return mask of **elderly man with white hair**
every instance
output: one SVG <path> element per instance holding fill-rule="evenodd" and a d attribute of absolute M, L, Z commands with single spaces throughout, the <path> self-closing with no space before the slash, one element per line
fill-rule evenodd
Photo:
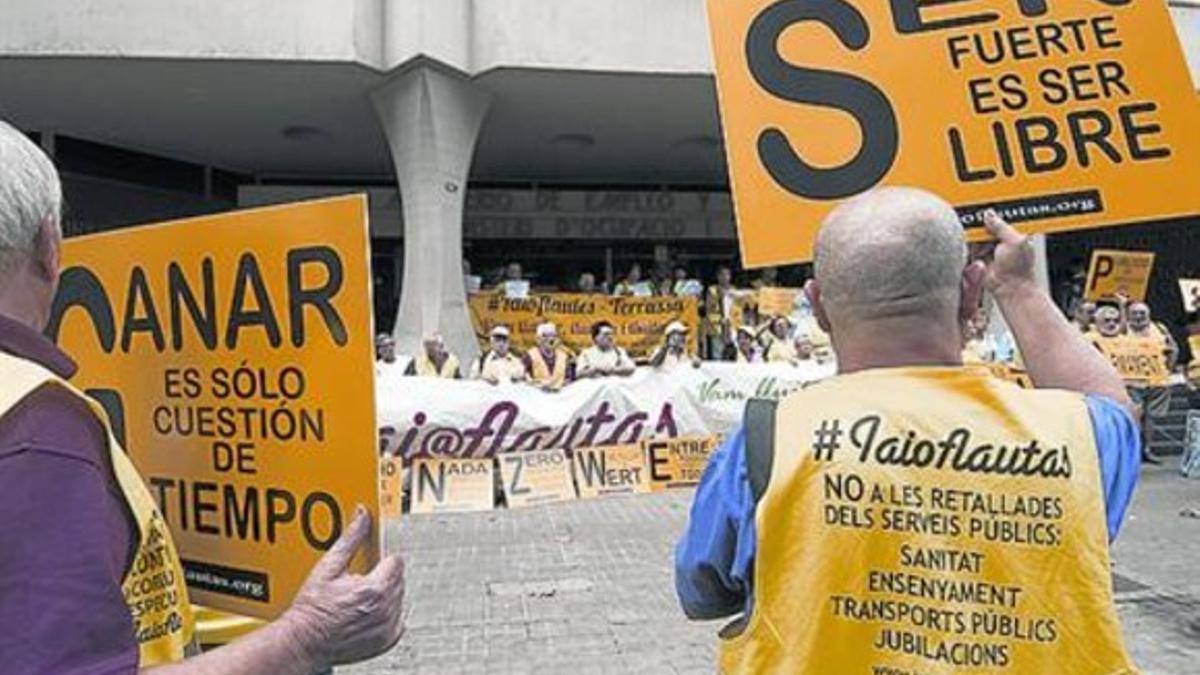
<path fill-rule="evenodd" d="M 104 411 L 68 382 L 77 368 L 73 361 L 40 333 L 48 320 L 59 276 L 62 196 L 58 175 L 48 158 L 18 131 L 0 121 L 0 652 L 5 673 L 131 673 L 156 666 L 154 673 L 279 673 L 306 675 L 376 655 L 391 647 L 400 637 L 404 563 L 396 556 L 385 557 L 369 575 L 348 574 L 346 565 L 370 536 L 370 517 L 361 505 L 341 538 L 319 562 L 284 616 L 227 646 L 191 658 L 193 621 L 178 555 L 153 497 L 111 432 Z M 165 605 L 125 601 L 139 596 L 131 588 L 166 583 Z M 149 561 L 161 561 L 162 570 L 154 578 L 142 575 Z"/>
<path fill-rule="evenodd" d="M 472 366 L 471 377 L 495 385 L 525 382 L 527 378 L 524 364 L 521 359 L 511 351 L 511 332 L 508 326 L 496 325 L 489 333 L 490 348 L 477 359 Z"/>
<path fill-rule="evenodd" d="M 1096 673 L 1135 672 L 1124 647 L 1112 597 L 1108 544 L 1115 538 L 1137 479 L 1139 437 L 1130 402 L 1116 370 L 1064 318 L 1034 276 L 1036 253 L 1027 239 L 990 212 L 985 225 L 997 242 L 991 262 L 969 262 L 958 215 L 945 201 L 920 190 L 889 187 L 842 203 L 823 223 L 815 247 L 815 277 L 805 288 L 821 327 L 830 332 L 839 373 L 776 402 L 750 402 L 743 424 L 710 459 L 693 501 L 688 527 L 676 550 L 676 588 L 683 610 L 694 620 L 742 615 L 722 632 L 720 670 L 725 673 L 948 672 L 962 669 Z M 962 364 L 963 325 L 975 313 L 984 289 L 990 290 L 1017 338 L 1036 389 L 1024 389 Z M 977 600 L 986 596 L 990 611 L 1021 617 L 1022 625 L 1051 620 L 1056 638 L 1027 641 L 969 632 Z M 1004 600 L 985 588 L 1015 593 Z"/>
<path fill-rule="evenodd" d="M 536 328 L 537 344 L 524 355 L 523 360 L 526 374 L 530 382 L 546 391 L 558 391 L 574 379 L 574 371 L 573 354 L 561 345 L 556 325 L 550 322 L 542 322 Z"/>
<path fill-rule="evenodd" d="M 457 357 L 450 353 L 445 347 L 444 340 L 440 334 L 434 333 L 428 335 L 423 339 L 422 352 L 416 355 L 405 371 L 406 376 L 432 377 L 446 379 L 461 379 L 460 363 Z"/>

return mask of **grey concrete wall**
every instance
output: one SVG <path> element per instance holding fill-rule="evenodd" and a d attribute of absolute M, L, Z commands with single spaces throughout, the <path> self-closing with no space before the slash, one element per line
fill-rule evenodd
<path fill-rule="evenodd" d="M 347 61 L 386 71 L 424 55 L 472 75 L 501 67 L 567 69 L 624 72 L 711 73 L 712 65 L 704 0 L 219 0 L 3 0 L 0 4 L 0 55 L 53 55 L 319 61 Z M 1171 10 L 1196 81 L 1200 84 L 1200 1 L 1173 0 Z"/>
<path fill-rule="evenodd" d="M 344 61 L 380 63 L 382 0 L 3 0 L 0 4 L 0 55 L 35 55 Z"/>

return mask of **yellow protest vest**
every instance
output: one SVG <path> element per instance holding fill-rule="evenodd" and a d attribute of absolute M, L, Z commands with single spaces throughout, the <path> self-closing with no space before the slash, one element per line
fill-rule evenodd
<path fill-rule="evenodd" d="M 484 379 L 491 378 L 503 382 L 519 382 L 525 380 L 525 369 L 522 360 L 513 354 L 509 353 L 501 357 L 490 351 L 481 357 L 479 364 L 479 377 Z"/>
<path fill-rule="evenodd" d="M 895 673 L 1115 674 L 1136 672 L 1125 650 L 1112 598 L 1105 512 L 1094 436 L 1084 397 L 1069 392 L 1022 389 L 990 376 L 985 368 L 878 369 L 834 378 L 792 394 L 775 409 L 772 471 L 756 513 L 757 556 L 754 573 L 754 605 L 744 632 L 723 642 L 720 665 L 724 673 L 826 673 L 844 675 Z"/>
<path fill-rule="evenodd" d="M 765 361 L 772 363 L 788 363 L 797 360 L 797 353 L 791 341 L 787 339 L 781 339 L 772 335 L 771 341 L 766 350 Z"/>
<path fill-rule="evenodd" d="M 530 358 L 534 383 L 543 386 L 548 386 L 554 389 L 561 389 L 566 383 L 567 370 L 570 354 L 562 349 L 556 349 L 554 368 L 550 368 L 539 348 L 535 347 L 530 349 L 528 353 Z"/>
<path fill-rule="evenodd" d="M 39 365 L 0 352 L 0 417 L 42 386 L 57 386 L 77 396 L 86 403 L 108 432 L 110 455 L 116 480 L 138 525 L 139 542 L 136 553 L 123 581 L 123 595 L 132 615 L 135 635 L 140 647 L 140 667 L 147 667 L 181 660 L 192 639 L 193 618 L 180 561 L 168 528 L 145 484 L 109 429 L 106 413 L 90 398 Z"/>
<path fill-rule="evenodd" d="M 436 367 L 426 354 L 422 352 L 415 357 L 414 362 L 414 370 L 417 376 L 451 379 L 455 377 L 455 373 L 459 370 L 459 360 L 452 354 L 448 354 L 440 369 Z"/>

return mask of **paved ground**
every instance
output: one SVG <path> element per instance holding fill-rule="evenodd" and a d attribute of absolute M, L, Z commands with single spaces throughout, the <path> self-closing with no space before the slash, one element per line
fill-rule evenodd
<path fill-rule="evenodd" d="M 711 673 L 717 624 L 691 624 L 684 619 L 673 598 L 671 548 L 685 521 L 690 491 L 582 502 L 484 514 L 405 517 L 403 525 L 390 532 L 389 542 L 407 551 L 409 576 L 407 635 L 394 651 L 369 663 L 337 670 L 339 674 L 424 673 Z M 1200 482 L 1182 480 L 1164 468 L 1146 473 L 1131 517 L 1115 550 L 1119 609 L 1131 651 L 1146 674 L 1200 673 L 1200 521 L 1178 515 L 1188 506 L 1200 508 Z"/>

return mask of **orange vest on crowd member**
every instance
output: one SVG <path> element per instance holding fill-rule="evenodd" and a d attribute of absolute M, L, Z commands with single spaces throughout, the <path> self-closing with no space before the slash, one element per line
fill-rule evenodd
<path fill-rule="evenodd" d="M 422 352 L 414 358 L 414 371 L 417 376 L 428 377 L 435 377 L 447 379 L 453 379 L 460 371 L 460 364 L 457 358 L 452 354 L 447 354 L 445 359 L 440 369 L 429 358 L 427 354 Z"/>
<path fill-rule="evenodd" d="M 727 673 L 935 673 L 980 672 L 1028 675 L 1051 673 L 1123 674 L 1137 672 L 1125 649 L 1113 601 L 1106 514 L 1093 429 L 1084 396 L 1059 390 L 1024 390 L 993 377 L 983 368 L 932 367 L 871 370 L 832 378 L 792 394 L 773 408 L 750 408 L 747 426 L 747 474 L 757 502 L 753 608 L 741 633 L 723 640 L 720 669 Z"/>
<path fill-rule="evenodd" d="M 139 646 L 139 666 L 146 667 L 182 660 L 191 645 L 194 621 L 180 560 L 169 530 L 148 489 L 126 454 L 112 434 L 107 415 L 95 401 L 46 369 L 32 362 L 0 352 L 0 379 L 5 383 L 0 389 L 0 417 L 18 405 L 28 396 L 43 387 L 58 387 L 74 395 L 87 405 L 106 432 L 114 478 L 137 525 L 137 551 L 123 580 L 122 592 L 133 619 L 133 627 Z"/>
<path fill-rule="evenodd" d="M 540 349 L 535 346 L 529 350 L 528 355 L 530 359 L 532 374 L 532 379 L 535 384 L 542 386 L 547 386 L 554 389 L 561 389 L 567 382 L 568 364 L 572 354 L 561 348 L 555 348 L 555 360 L 553 369 L 550 368 Z"/>

